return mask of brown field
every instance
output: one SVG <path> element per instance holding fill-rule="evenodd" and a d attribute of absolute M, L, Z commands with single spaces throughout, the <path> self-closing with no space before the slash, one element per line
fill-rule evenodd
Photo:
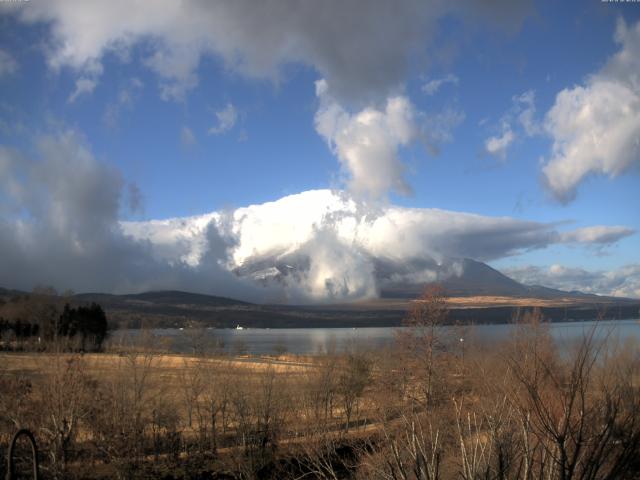
<path fill-rule="evenodd" d="M 228 368 L 239 373 L 258 373 L 270 369 L 280 374 L 292 374 L 301 373 L 314 368 L 313 357 L 305 356 L 284 355 L 276 358 L 270 357 L 245 356 L 226 358 L 213 358 L 174 354 L 162 354 L 153 354 L 153 368 L 165 375 L 172 375 L 198 364 L 214 369 Z M 76 354 L 69 353 L 65 354 L 0 352 L 0 362 L 3 366 L 3 374 L 18 373 L 29 375 L 40 375 L 46 373 L 47 368 L 52 368 L 56 364 L 52 360 L 68 359 L 75 358 Z M 94 375 L 110 371 L 119 367 L 123 361 L 123 355 L 116 353 L 88 353 L 82 355 L 86 373 Z M 138 362 L 142 361 L 141 357 Z"/>
<path fill-rule="evenodd" d="M 577 306 L 588 304 L 605 303 L 609 302 L 598 298 L 585 300 L 567 297 L 548 299 L 529 297 L 491 296 L 479 296 L 453 296 L 447 297 L 448 304 L 453 308 L 476 308 L 499 307 L 554 307 Z M 371 310 L 369 309 L 392 310 L 407 310 L 418 300 L 406 299 L 391 299 L 379 299 L 348 304 L 331 306 L 335 308 Z"/>
<path fill-rule="evenodd" d="M 470 296 L 466 297 L 450 297 L 448 301 L 452 307 L 457 308 L 497 307 L 502 306 L 525 307 L 556 307 L 580 305 L 582 303 L 573 298 L 567 298 L 545 299 L 537 298 L 497 296 Z"/>

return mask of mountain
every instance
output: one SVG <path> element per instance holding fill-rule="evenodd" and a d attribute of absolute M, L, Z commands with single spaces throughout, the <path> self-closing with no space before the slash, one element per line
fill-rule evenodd
<path fill-rule="evenodd" d="M 74 295 L 75 300 L 85 302 L 96 302 L 105 305 L 113 306 L 134 305 L 141 307 L 155 305 L 196 306 L 203 308 L 212 308 L 233 306 L 250 305 L 250 303 L 225 297 L 179 291 L 153 291 L 136 294 L 117 295 L 97 293 L 87 293 Z"/>
<path fill-rule="evenodd" d="M 83 303 L 95 302 L 101 305 L 109 315 L 111 321 L 122 326 L 137 328 L 143 325 L 149 325 L 155 327 L 170 327 L 181 326 L 194 322 L 204 322 L 215 325 L 221 322 L 228 326 L 225 322 L 229 318 L 238 316 L 241 311 L 247 312 L 260 308 L 247 302 L 225 297 L 171 290 L 172 291 L 153 291 L 136 294 L 119 295 L 96 293 L 77 294 L 72 297 L 72 302 Z"/>
<path fill-rule="evenodd" d="M 419 296 L 429 283 L 437 283 L 443 286 L 449 298 L 452 321 L 487 323 L 509 322 L 516 308 L 540 307 L 546 317 L 555 320 L 598 318 L 606 307 L 608 318 L 636 318 L 640 305 L 640 300 L 601 296 L 553 289 L 542 286 L 523 285 L 484 263 L 469 259 L 450 259 L 439 262 L 422 259 L 411 262 L 399 262 L 388 259 L 375 259 L 374 271 L 380 294 L 376 299 L 338 304 L 294 305 L 259 305 L 225 297 L 179 291 L 153 291 L 135 294 L 118 295 L 99 293 L 74 294 L 69 300 L 73 303 L 96 302 L 103 306 L 112 324 L 122 327 L 176 327 L 197 324 L 219 327 L 234 327 L 238 324 L 248 327 L 355 327 L 400 325 L 413 299 Z M 236 275 L 252 279 L 263 286 L 278 283 L 295 282 L 308 271 L 310 261 L 304 255 L 292 254 L 247 263 L 235 271 Z M 0 304 L 14 295 L 29 295 L 21 291 L 0 289 Z"/>
<path fill-rule="evenodd" d="M 457 268 L 452 270 L 450 266 L 444 266 L 440 265 L 435 267 L 436 276 L 431 283 L 439 283 L 449 296 L 524 296 L 530 294 L 530 288 L 508 277 L 484 263 L 468 259 L 461 259 L 455 264 Z M 425 287 L 425 283 L 415 282 L 395 282 L 388 280 L 382 285 L 380 297 L 385 298 L 415 298 L 421 294 Z"/>
<path fill-rule="evenodd" d="M 523 285 L 484 263 L 467 258 L 459 259 L 451 258 L 438 261 L 422 258 L 402 262 L 382 257 L 370 259 L 374 266 L 374 275 L 381 299 L 413 299 L 418 297 L 428 284 L 437 283 L 443 287 L 447 295 L 456 297 L 491 296 L 549 299 L 570 298 L 580 299 L 589 298 L 605 298 L 580 292 L 568 292 L 541 286 Z M 283 284 L 297 281 L 308 272 L 311 264 L 309 257 L 295 253 L 252 260 L 234 270 L 237 276 L 249 278 L 260 285 Z"/>

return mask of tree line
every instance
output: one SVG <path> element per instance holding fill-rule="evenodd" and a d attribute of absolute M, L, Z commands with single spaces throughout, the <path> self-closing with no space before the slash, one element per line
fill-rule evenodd
<path fill-rule="evenodd" d="M 49 343 L 66 344 L 68 348 L 76 348 L 83 351 L 101 351 L 108 329 L 107 317 L 102 307 L 94 302 L 87 305 L 72 306 L 67 298 L 59 296 L 47 290 L 45 293 L 38 291 L 28 295 L 17 295 L 5 300 L 0 299 L 0 338 L 3 349 L 15 349 L 42 348 Z"/>

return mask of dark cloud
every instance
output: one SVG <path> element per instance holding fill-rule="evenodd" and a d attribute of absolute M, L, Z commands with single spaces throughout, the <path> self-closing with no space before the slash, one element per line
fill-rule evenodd
<path fill-rule="evenodd" d="M 199 81 L 196 71 L 202 55 L 213 54 L 223 58 L 229 68 L 247 75 L 280 79 L 280 65 L 295 62 L 310 66 L 329 82 L 333 94 L 342 101 L 377 99 L 403 83 L 410 57 L 422 54 L 435 33 L 437 20 L 447 14 L 455 14 L 517 29 L 525 16 L 531 12 L 530 1 L 488 1 L 457 4 L 440 0 L 402 0 L 391 2 L 384 0 L 336 0 L 300 2 L 296 0 L 267 0 L 258 2 L 246 0 L 175 2 L 171 0 L 158 1 L 151 5 L 120 0 L 75 2 L 53 0 L 45 2 L 31 2 L 19 10 L 20 19 L 27 22 L 48 22 L 52 35 L 49 62 L 53 69 L 68 65 L 78 70 L 82 80 L 96 82 L 104 53 L 114 51 L 127 59 L 131 48 L 137 41 L 150 39 L 151 53 L 144 62 L 161 77 L 161 94 L 166 98 L 180 98 Z"/>
<path fill-rule="evenodd" d="M 227 245 L 213 225 L 209 227 L 203 247 L 205 261 L 197 268 L 180 261 L 168 262 L 156 257 L 149 241 L 137 241 L 124 233 L 118 220 L 118 213 L 123 200 L 125 183 L 118 171 L 96 161 L 89 149 L 76 133 L 70 131 L 42 137 L 37 140 L 37 153 L 32 159 L 5 147 L 0 147 L 0 195 L 5 206 L 0 215 L 0 285 L 28 290 L 37 285 L 51 285 L 61 290 L 70 288 L 75 291 L 134 292 L 155 289 L 178 288 L 260 301 L 268 293 L 246 283 L 222 266 L 227 256 Z"/>
<path fill-rule="evenodd" d="M 483 22 L 489 22 L 503 28 L 508 32 L 514 32 L 518 30 L 526 18 L 534 13 L 534 7 L 533 0 L 514 1 L 506 0 L 478 0 L 480 1 L 460 2 L 457 5 L 462 15 L 470 17 L 470 21 L 477 21 L 479 17 Z"/>

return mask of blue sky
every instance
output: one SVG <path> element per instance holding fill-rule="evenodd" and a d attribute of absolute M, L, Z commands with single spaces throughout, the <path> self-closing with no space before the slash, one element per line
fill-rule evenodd
<path fill-rule="evenodd" d="M 4 222 L 56 225 L 56 213 L 15 190 L 36 188 L 28 162 L 46 163 L 48 154 L 39 147 L 43 138 L 70 138 L 69 155 L 83 148 L 101 174 L 115 176 L 115 220 L 139 222 L 220 212 L 276 200 L 305 191 L 330 188 L 343 191 L 371 205 L 437 209 L 551 225 L 559 235 L 582 228 L 599 228 L 572 240 L 518 245 L 500 255 L 479 256 L 523 281 L 551 283 L 555 286 L 590 288 L 597 272 L 600 292 L 640 295 L 640 213 L 638 60 L 623 58 L 607 68 L 619 52 L 640 53 L 640 5 L 632 3 L 580 2 L 497 2 L 466 11 L 436 2 L 401 2 L 391 22 L 383 2 L 327 3 L 321 12 L 298 12 L 293 2 L 273 2 L 273 16 L 254 12 L 251 2 L 215 3 L 209 24 L 205 5 L 188 1 L 173 19 L 159 11 L 136 12 L 138 5 L 31 1 L 0 4 L 0 140 L 8 167 L 0 170 L 0 197 L 8 208 L 0 209 Z M 408 114 L 407 130 L 380 147 L 380 163 L 369 163 L 368 149 L 351 158 L 352 147 L 369 133 L 350 129 L 361 112 L 383 112 L 391 99 L 402 99 L 401 114 Z M 620 109 L 629 97 L 628 122 L 617 126 L 597 118 L 572 126 L 568 118 L 595 102 L 594 112 Z M 593 134 L 620 140 L 604 154 L 585 161 L 579 137 Z M 379 173 L 384 166 L 404 186 L 374 178 Z M 558 95 L 563 91 L 579 97 L 575 104 L 563 103 Z M 69 168 L 68 182 L 75 182 L 71 163 L 62 158 L 59 169 Z M 565 161 L 556 171 L 545 170 L 555 157 Z M 56 205 L 54 188 L 43 201 Z M 318 84 L 326 78 L 327 92 L 319 93 Z M 36 271 L 19 285 L 36 281 Z M 52 276 L 51 282 L 64 285 L 64 279 Z M 617 92 L 603 101 L 596 95 Z M 615 277 L 615 285 L 606 284 L 603 278 Z M 324 132 L 318 122 L 329 122 Z"/>

